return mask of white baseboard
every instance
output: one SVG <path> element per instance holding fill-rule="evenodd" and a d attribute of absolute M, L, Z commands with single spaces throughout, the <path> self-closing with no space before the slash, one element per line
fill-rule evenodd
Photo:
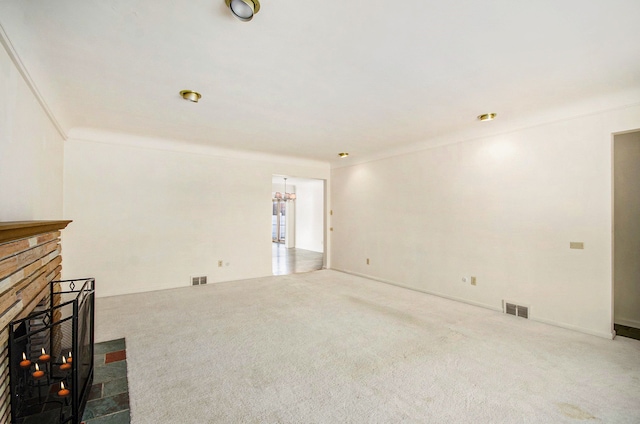
<path fill-rule="evenodd" d="M 455 301 L 496 311 L 502 312 L 502 308 L 497 307 L 490 305 L 472 301 L 465 299 L 447 295 L 437 292 L 422 289 L 413 287 L 392 281 L 379 278 L 369 275 L 345 270 L 333 268 L 331 270 L 337 271 L 356 276 L 365 278 L 376 281 L 395 286 L 419 292 Z"/>
<path fill-rule="evenodd" d="M 544 319 L 532 318 L 533 321 L 535 321 L 546 324 L 566 329 L 583 333 L 600 337 L 612 340 L 616 335 L 615 331 L 605 332 L 596 331 L 578 326 L 570 324 Z"/>
<path fill-rule="evenodd" d="M 617 324 L 635 328 L 640 328 L 640 321 L 638 321 L 622 318 L 614 318 L 614 322 Z"/>
<path fill-rule="evenodd" d="M 436 292 L 421 289 L 409 286 L 393 281 L 387 280 L 364 274 L 335 268 L 332 268 L 332 270 L 341 272 L 352 275 L 361 277 L 380 282 L 411 290 L 444 298 L 499 312 L 503 312 L 502 308 L 495 307 L 491 305 L 485 304 L 451 296 Z M 530 320 L 574 331 L 575 331 L 608 339 L 613 339 L 616 335 L 613 330 L 609 332 L 600 332 L 578 326 L 550 320 L 542 319 L 530 316 Z M 620 324 L 632 326 L 640 329 L 640 326 L 625 324 L 616 319 Z"/>

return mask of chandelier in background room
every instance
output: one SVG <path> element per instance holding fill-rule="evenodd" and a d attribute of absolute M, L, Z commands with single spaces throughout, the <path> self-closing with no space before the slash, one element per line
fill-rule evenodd
<path fill-rule="evenodd" d="M 284 194 L 280 192 L 276 192 L 275 194 L 275 198 L 279 200 L 283 200 L 285 201 L 292 200 L 292 201 L 296 199 L 296 194 L 294 193 L 288 193 L 286 187 L 287 178 L 284 178 Z"/>

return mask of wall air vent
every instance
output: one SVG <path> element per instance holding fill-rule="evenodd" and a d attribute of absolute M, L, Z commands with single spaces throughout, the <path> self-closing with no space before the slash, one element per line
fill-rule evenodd
<path fill-rule="evenodd" d="M 527 306 L 519 305 L 503 301 L 504 308 L 504 313 L 528 319 L 529 315 L 529 307 Z"/>
<path fill-rule="evenodd" d="M 517 305 L 517 316 L 522 317 L 526 319 L 528 319 L 528 307 L 519 305 L 518 307 Z"/>
<path fill-rule="evenodd" d="M 203 285 L 207 284 L 207 276 L 201 276 L 197 277 L 191 277 L 191 285 L 195 286 L 198 285 Z"/>

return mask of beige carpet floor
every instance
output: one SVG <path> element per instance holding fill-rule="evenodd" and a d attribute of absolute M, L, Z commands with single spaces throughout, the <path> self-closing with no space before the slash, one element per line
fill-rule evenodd
<path fill-rule="evenodd" d="M 185 423 L 575 423 L 640 423 L 640 341 L 623 338 L 608 340 L 539 323 L 325 269 L 316 272 L 190 287 L 140 294 L 96 299 L 96 341 L 126 338 L 132 424 Z"/>

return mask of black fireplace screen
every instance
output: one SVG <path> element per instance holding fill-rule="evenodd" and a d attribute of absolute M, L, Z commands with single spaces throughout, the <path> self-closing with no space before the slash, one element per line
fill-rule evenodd
<path fill-rule="evenodd" d="M 50 283 L 48 295 L 28 317 L 11 322 L 9 326 L 9 343 L 11 402 L 12 423 L 17 424 L 81 423 L 82 415 L 93 380 L 94 312 L 94 300 L 95 280 L 91 279 L 55 281 Z"/>

